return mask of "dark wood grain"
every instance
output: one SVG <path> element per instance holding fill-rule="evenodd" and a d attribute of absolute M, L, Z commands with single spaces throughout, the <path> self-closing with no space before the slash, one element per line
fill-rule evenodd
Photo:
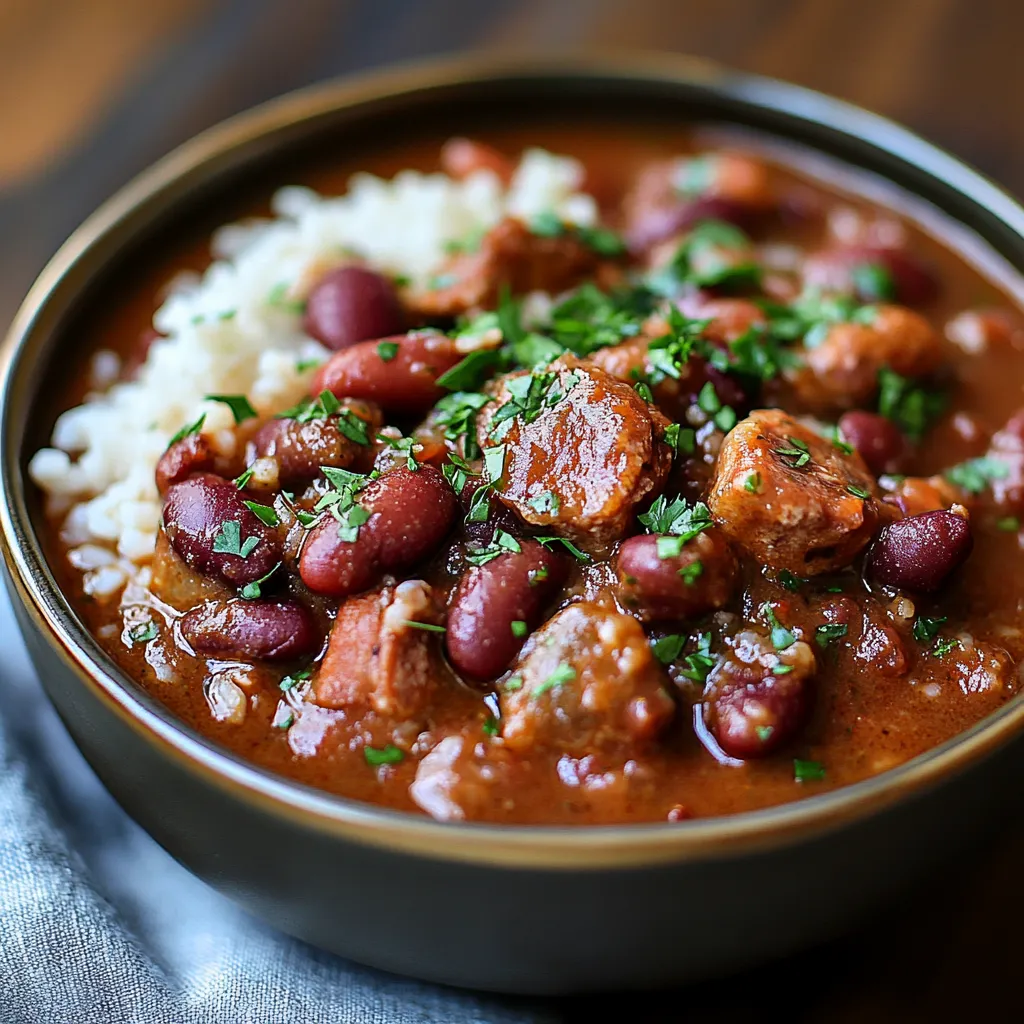
<path fill-rule="evenodd" d="M 25 34 L 24 26 L 39 0 L 4 0 L 0 10 L 0 96 L 31 89 L 31 70 L 16 47 L 15 28 L 48 73 L 49 106 L 33 92 L 33 117 L 65 118 L 61 125 L 20 137 L 33 154 L 7 164 L 32 171 L 0 198 L 0 321 L 5 320 L 38 267 L 81 216 L 143 166 L 192 133 L 262 98 L 330 75 L 447 50 L 484 47 L 542 52 L 581 45 L 656 47 L 701 55 L 833 93 L 902 121 L 972 162 L 1011 189 L 1024 193 L 1024 3 L 1014 0 L 576 0 L 512 2 L 468 0 L 342 0 L 195 0 L 186 18 L 173 0 L 121 5 L 119 16 L 132 39 L 64 68 L 54 58 L 89 8 L 109 14 L 110 0 L 50 0 L 46 31 Z M 720 1024 L 782 1018 L 792 1022 L 903 1022 L 1022 1019 L 1018 986 L 1024 894 L 1019 878 L 1024 857 L 1024 828 L 1008 821 L 1003 839 L 968 862 L 955 863 L 859 931 L 820 949 L 732 979 L 655 997 L 570 1001 L 559 1005 L 567 1022 L 603 1019 L 709 1022 Z M 61 95 L 85 76 L 89 102 L 69 102 Z M 75 8 L 76 20 L 51 16 L 63 6 Z M 7 129 L 5 144 L 19 146 L 18 132 Z M 122 91 L 111 104 L 112 82 Z M 115 68 L 94 63 L 121 60 Z"/>

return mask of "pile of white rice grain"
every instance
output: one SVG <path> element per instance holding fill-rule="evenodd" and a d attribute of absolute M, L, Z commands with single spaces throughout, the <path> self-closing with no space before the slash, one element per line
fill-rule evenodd
<path fill-rule="evenodd" d="M 402 171 L 390 182 L 366 174 L 354 175 L 344 196 L 326 199 L 305 188 L 283 188 L 273 199 L 274 219 L 225 226 L 214 237 L 216 260 L 200 279 L 179 279 L 153 321 L 160 334 L 135 380 L 112 384 L 58 418 L 50 447 L 38 451 L 28 467 L 31 477 L 47 495 L 50 513 L 64 515 L 64 539 L 72 548 L 71 563 L 85 573 L 86 590 L 97 596 L 114 596 L 152 553 L 162 507 L 154 482 L 155 465 L 174 433 L 205 414 L 204 431 L 230 438 L 231 414 L 226 405 L 204 401 L 207 394 L 245 394 L 262 415 L 293 405 L 307 391 L 314 364 L 326 357 L 325 349 L 303 332 L 294 300 L 302 298 L 319 272 L 353 252 L 380 270 L 421 283 L 434 273 L 445 257 L 445 244 L 491 227 L 507 214 L 528 218 L 550 210 L 571 222 L 589 226 L 596 221 L 596 203 L 578 190 L 583 171 L 576 161 L 537 150 L 526 152 L 507 190 L 492 172 L 481 170 L 458 182 L 444 175 Z M 104 387 L 118 376 L 117 356 L 102 350 L 93 360 L 94 387 Z"/>

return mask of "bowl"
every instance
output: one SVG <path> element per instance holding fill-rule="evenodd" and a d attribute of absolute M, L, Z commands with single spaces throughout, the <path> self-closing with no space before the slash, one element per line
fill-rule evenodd
<path fill-rule="evenodd" d="M 455 132 L 486 120 L 506 124 L 543 118 L 628 116 L 736 124 L 803 146 L 890 180 L 961 224 L 964 239 L 980 236 L 1008 265 L 1024 268 L 1024 210 L 973 170 L 889 121 L 807 90 L 679 57 L 647 55 L 546 60 L 451 60 L 317 86 L 266 104 L 206 132 L 165 158 L 108 201 L 73 234 L 33 286 L 4 343 L 1 436 L 3 504 L 0 513 L 6 571 L 20 625 L 43 685 L 82 752 L 123 807 L 178 861 L 256 915 L 313 944 L 378 968 L 450 984 L 508 992 L 547 994 L 668 985 L 733 971 L 834 935 L 930 869 L 935 869 L 1021 806 L 1018 778 L 1024 762 L 1024 695 L 951 741 L 868 781 L 782 807 L 721 818 L 629 827 L 529 827 L 439 823 L 318 792 L 252 766 L 191 730 L 119 670 L 90 636 L 60 590 L 44 555 L 25 464 L 55 412 L 44 405 L 44 389 L 72 340 L 75 317 L 127 264 L 242 187 L 275 174 L 282 162 L 330 141 L 351 151 L 414 131 Z"/>

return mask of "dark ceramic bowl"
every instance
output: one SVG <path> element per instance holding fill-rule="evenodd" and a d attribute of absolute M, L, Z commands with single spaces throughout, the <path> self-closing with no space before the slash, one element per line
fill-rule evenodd
<path fill-rule="evenodd" d="M 734 970 L 835 934 L 1017 808 L 1024 757 L 1024 697 L 1019 697 L 958 738 L 869 781 L 779 808 L 715 819 L 631 827 L 510 827 L 441 824 L 316 792 L 251 766 L 182 725 L 114 665 L 89 635 L 58 588 L 42 551 L 25 464 L 54 412 L 45 405 L 44 383 L 71 344 L 76 313 L 113 275 L 201 208 L 268 173 L 283 156 L 341 140 L 348 151 L 427 126 L 441 135 L 481 122 L 528 123 L 542 116 L 620 117 L 736 123 L 806 146 L 889 179 L 974 231 L 1011 266 L 1024 267 L 1024 210 L 978 174 L 899 127 L 840 102 L 778 82 L 738 75 L 689 59 L 649 56 L 629 59 L 450 62 L 324 86 L 286 97 L 207 132 L 169 156 L 110 200 L 71 237 L 33 287 L 7 338 L 0 445 L 5 502 L 0 510 L 6 565 L 22 629 L 44 686 L 82 751 L 118 800 L 170 853 L 206 881 L 283 930 L 360 962 L 427 979 L 508 992 L 561 993 L 676 983 Z"/>

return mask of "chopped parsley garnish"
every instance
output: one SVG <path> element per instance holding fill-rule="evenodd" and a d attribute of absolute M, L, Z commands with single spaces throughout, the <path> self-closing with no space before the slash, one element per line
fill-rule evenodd
<path fill-rule="evenodd" d="M 357 539 L 360 526 L 369 520 L 371 513 L 356 503 L 356 496 L 369 482 L 368 478 L 346 470 L 328 466 L 321 466 L 321 471 L 333 488 L 323 494 L 314 507 L 314 512 L 320 513 L 326 509 L 338 523 L 338 535 L 345 542 L 353 542 Z"/>
<path fill-rule="evenodd" d="M 811 461 L 809 445 L 804 441 L 788 436 L 789 447 L 774 448 L 774 453 L 785 459 L 792 468 L 801 468 Z"/>
<path fill-rule="evenodd" d="M 993 480 L 1002 479 L 1009 475 L 1009 467 L 1002 460 L 991 457 L 980 457 L 965 461 L 946 470 L 943 475 L 949 481 L 968 493 L 975 495 L 982 493 Z"/>
<path fill-rule="evenodd" d="M 399 763 L 404 759 L 405 755 L 401 749 L 392 744 L 388 744 L 382 748 L 376 748 L 369 746 L 364 746 L 363 750 L 366 763 L 372 767 L 378 767 L 384 765 L 391 765 Z"/>
<path fill-rule="evenodd" d="M 437 378 L 437 384 L 451 391 L 472 391 L 477 389 L 493 372 L 499 365 L 500 355 L 497 349 L 477 349 L 466 356 L 453 367 Z"/>
<path fill-rule="evenodd" d="M 255 472 L 254 467 L 249 467 L 233 481 L 235 484 L 237 489 L 243 490 L 246 486 Z"/>
<path fill-rule="evenodd" d="M 709 154 L 690 158 L 680 162 L 673 178 L 673 185 L 676 191 L 687 197 L 697 197 L 708 191 L 714 183 L 717 171 L 718 161 L 715 156 Z"/>
<path fill-rule="evenodd" d="M 130 628 L 128 634 L 131 644 L 141 643 L 145 643 L 156 638 L 158 634 L 158 629 L 156 624 L 151 618 Z"/>
<path fill-rule="evenodd" d="M 286 692 L 300 683 L 311 678 L 312 673 L 312 669 L 306 669 L 284 676 L 279 683 L 279 690 Z"/>
<path fill-rule="evenodd" d="M 450 255 L 467 254 L 475 253 L 479 250 L 486 233 L 484 228 L 476 228 L 460 239 L 452 239 L 445 242 L 443 247 L 446 254 Z"/>
<path fill-rule="evenodd" d="M 869 491 L 853 485 L 848 485 L 846 489 L 848 493 L 863 500 L 868 500 L 871 496 Z"/>
<path fill-rule="evenodd" d="M 305 301 L 288 298 L 289 285 L 285 282 L 278 282 L 268 294 L 266 301 L 268 305 L 297 315 L 305 311 L 306 305 Z"/>
<path fill-rule="evenodd" d="M 556 348 L 555 354 L 567 349 L 579 356 L 585 357 L 602 348 L 618 344 L 640 334 L 643 322 L 654 308 L 654 296 L 644 288 L 627 288 L 604 292 L 591 283 L 586 283 L 560 301 L 551 311 L 549 324 L 546 329 L 548 343 Z"/>
<path fill-rule="evenodd" d="M 674 305 L 670 305 L 665 314 L 667 330 L 666 334 L 651 341 L 647 351 L 648 383 L 655 387 L 667 378 L 678 379 L 682 376 L 682 369 L 688 362 L 691 355 L 698 351 L 703 354 L 709 350 L 700 333 L 707 326 L 708 320 L 698 320 L 685 317 Z"/>
<path fill-rule="evenodd" d="M 663 437 L 666 444 L 673 449 L 673 453 L 692 454 L 696 451 L 696 430 L 677 423 L 671 423 L 665 429 Z"/>
<path fill-rule="evenodd" d="M 502 530 L 497 529 L 491 543 L 485 546 L 468 546 L 465 555 L 466 561 L 475 566 L 483 565 L 508 552 L 517 553 L 521 552 L 521 545 L 513 536 Z"/>
<path fill-rule="evenodd" d="M 799 577 L 788 570 L 783 569 L 779 571 L 776 578 L 776 582 L 784 588 L 792 592 L 797 592 L 805 584 L 810 581 L 806 578 Z"/>
<path fill-rule="evenodd" d="M 774 735 L 775 730 L 773 726 L 757 726 L 755 729 L 755 734 L 760 742 L 765 743 Z"/>
<path fill-rule="evenodd" d="M 457 495 L 461 494 L 467 483 L 470 476 L 479 476 L 458 454 L 448 452 L 447 460 L 442 466 L 442 473 L 451 488 Z"/>
<path fill-rule="evenodd" d="M 318 358 L 309 358 L 311 359 L 298 360 L 295 364 L 295 368 L 296 372 L 302 374 L 322 365 L 322 360 Z"/>
<path fill-rule="evenodd" d="M 260 538 L 256 536 L 251 536 L 242 540 L 240 523 L 236 520 L 224 521 L 213 540 L 212 550 L 217 553 L 229 554 L 243 558 L 247 558 L 260 542 Z"/>
<path fill-rule="evenodd" d="M 328 390 L 323 390 L 316 399 L 308 397 L 295 406 L 277 415 L 277 419 L 293 419 L 302 425 L 312 421 L 337 416 L 336 425 L 342 435 L 356 443 L 366 446 L 370 444 L 367 422 L 348 409 L 343 409 L 338 399 Z"/>
<path fill-rule="evenodd" d="M 919 441 L 931 424 L 945 410 L 946 400 L 942 393 L 925 389 L 884 366 L 879 372 L 879 391 L 878 410 L 880 414 L 891 420 L 911 439 Z"/>
<path fill-rule="evenodd" d="M 404 624 L 408 627 L 430 632 L 441 633 L 446 633 L 446 626 L 412 620 L 404 620 Z"/>
<path fill-rule="evenodd" d="M 262 595 L 261 585 L 271 578 L 283 564 L 279 562 L 263 576 L 257 580 L 251 582 L 244 585 L 240 591 L 240 596 L 246 600 L 254 600 L 260 598 Z"/>
<path fill-rule="evenodd" d="M 820 781 L 825 779 L 826 775 L 826 770 L 822 763 L 815 761 L 798 759 L 794 759 L 793 763 L 794 773 L 794 781 L 802 783 L 812 781 Z"/>
<path fill-rule="evenodd" d="M 859 295 L 871 302 L 887 302 L 896 299 L 896 286 L 891 272 L 882 264 L 869 262 L 855 265 L 852 270 L 852 281 Z"/>
<path fill-rule="evenodd" d="M 591 559 L 589 555 L 582 551 L 566 538 L 554 536 L 540 536 L 533 538 L 543 545 L 549 548 L 556 544 L 560 544 L 579 561 L 585 563 L 589 563 Z"/>
<path fill-rule="evenodd" d="M 505 682 L 501 684 L 501 689 L 505 692 L 515 692 L 521 689 L 523 685 L 523 680 L 521 676 L 517 675 L 512 675 Z"/>
<path fill-rule="evenodd" d="M 531 233 L 537 236 L 552 238 L 570 234 L 575 236 L 585 245 L 600 255 L 608 257 L 618 256 L 625 252 L 626 248 L 620 236 L 610 229 L 602 227 L 589 227 L 565 223 L 554 211 L 542 211 L 531 220 L 529 226 Z"/>
<path fill-rule="evenodd" d="M 767 621 L 771 628 L 770 639 L 775 651 L 784 651 L 796 642 L 796 636 L 792 631 L 780 623 L 773 608 L 770 604 L 765 603 L 761 609 L 761 613 Z"/>
<path fill-rule="evenodd" d="M 678 634 L 670 634 L 656 640 L 651 646 L 652 652 L 661 663 L 667 665 L 672 663 L 679 657 L 686 643 L 686 636 Z"/>
<path fill-rule="evenodd" d="M 190 436 L 200 432 L 205 421 L 206 415 L 202 414 L 196 421 L 182 428 L 172 436 L 168 443 L 168 447 Z"/>
<path fill-rule="evenodd" d="M 754 493 L 759 493 L 762 481 L 759 473 L 757 471 L 749 473 L 744 482 L 744 488 L 747 492 Z"/>
<path fill-rule="evenodd" d="M 712 363 L 720 370 L 726 370 L 750 379 L 756 383 L 774 379 L 785 369 L 798 365 L 800 360 L 794 353 L 786 350 L 769 329 L 756 323 L 740 336 L 729 343 L 729 358 L 723 362 L 720 357 L 721 349 L 710 352 Z"/>
<path fill-rule="evenodd" d="M 712 382 L 707 380 L 698 395 L 698 407 L 710 417 L 718 428 L 727 433 L 734 427 L 737 421 L 737 415 L 731 407 L 723 405 Z"/>
<path fill-rule="evenodd" d="M 487 395 L 474 392 L 456 392 L 441 399 L 434 407 L 434 414 L 437 425 L 445 428 L 445 439 L 454 442 L 462 441 L 465 458 L 472 459 L 478 455 L 479 449 L 476 439 L 476 419 L 478 411 L 490 401 Z"/>
<path fill-rule="evenodd" d="M 565 398 L 581 379 L 576 371 L 551 371 L 537 371 L 506 379 L 504 385 L 510 398 L 495 413 L 492 419 L 491 436 L 499 440 L 511 425 L 513 418 L 521 419 L 524 424 L 530 424 Z"/>
<path fill-rule="evenodd" d="M 576 678 L 576 670 L 570 665 L 564 662 L 559 664 L 556 668 L 546 679 L 533 689 L 530 695 L 534 699 Z"/>
<path fill-rule="evenodd" d="M 222 395 L 210 394 L 205 396 L 205 400 L 221 403 L 227 405 L 231 412 L 236 426 L 249 419 L 256 418 L 258 414 L 245 395 Z"/>
<path fill-rule="evenodd" d="M 496 736 L 499 732 L 499 724 L 497 719 L 493 715 L 489 715 L 484 721 L 482 727 L 482 731 L 488 736 Z"/>
<path fill-rule="evenodd" d="M 528 582 L 531 587 L 548 579 L 549 572 L 546 566 L 542 566 L 536 569 L 530 569 L 528 572 Z"/>
<path fill-rule="evenodd" d="M 997 520 L 996 525 L 999 530 L 1005 532 L 1016 532 L 1020 530 L 1021 526 L 1020 519 L 1016 516 L 1006 516 Z"/>
<path fill-rule="evenodd" d="M 517 638 L 524 638 L 529 632 L 528 624 L 523 620 L 513 620 L 510 627 L 512 635 Z"/>
<path fill-rule="evenodd" d="M 686 666 L 680 674 L 685 678 L 698 683 L 703 684 L 714 667 L 716 659 L 710 653 L 711 636 L 710 631 L 699 635 L 697 641 L 697 647 L 696 651 L 685 656 L 683 661 Z"/>
<path fill-rule="evenodd" d="M 638 381 L 634 386 L 634 389 L 643 400 L 649 404 L 654 404 L 654 399 L 653 394 L 648 384 L 642 381 Z"/>
<path fill-rule="evenodd" d="M 266 526 L 275 527 L 279 525 L 279 518 L 275 510 L 272 506 L 263 505 L 252 501 L 247 500 L 243 502 Z"/>
<path fill-rule="evenodd" d="M 934 639 L 938 634 L 942 626 L 947 620 L 948 616 L 932 617 L 919 616 L 914 622 L 913 631 L 913 635 L 920 643 L 927 643 Z"/>
<path fill-rule="evenodd" d="M 504 471 L 506 451 L 505 444 L 483 449 L 485 475 L 490 483 L 495 486 L 500 483 Z"/>
<path fill-rule="evenodd" d="M 712 526 L 713 522 L 709 509 L 705 503 L 697 502 L 691 505 L 680 495 L 670 502 L 662 495 L 653 503 L 648 511 L 639 515 L 638 519 L 645 527 L 648 533 L 681 537 L 684 544 Z"/>
<path fill-rule="evenodd" d="M 788 674 L 794 670 L 794 666 L 781 663 L 776 663 L 771 670 L 773 675 L 780 676 Z"/>
<path fill-rule="evenodd" d="M 936 641 L 932 651 L 932 653 L 936 658 L 940 658 L 953 650 L 961 647 L 960 640 L 953 638 L 943 638 Z"/>
<path fill-rule="evenodd" d="M 848 632 L 848 625 L 844 623 L 829 623 L 820 625 L 816 628 L 815 635 L 815 641 L 821 648 L 826 648 L 832 643 L 846 636 Z"/>
<path fill-rule="evenodd" d="M 721 221 L 707 220 L 696 225 L 679 247 L 669 264 L 651 274 L 648 280 L 649 286 L 663 295 L 674 295 L 684 284 L 694 284 L 700 287 L 718 287 L 732 290 L 756 287 L 760 282 L 762 271 L 760 266 L 749 257 L 750 241 L 745 233 L 733 225 Z"/>
<path fill-rule="evenodd" d="M 415 437 L 403 437 L 395 438 L 383 433 L 377 433 L 377 440 L 385 444 L 396 452 L 404 454 L 406 458 L 406 467 L 411 471 L 418 471 L 420 467 L 414 456 L 414 450 L 420 447 L 420 443 Z"/>
<path fill-rule="evenodd" d="M 692 586 L 703 573 L 704 569 L 703 563 L 699 560 L 695 560 L 689 564 L 679 569 L 678 574 L 682 579 L 685 585 Z"/>
<path fill-rule="evenodd" d="M 547 491 L 527 500 L 526 504 L 537 513 L 540 515 L 556 515 L 560 507 L 560 501 L 558 497 L 554 492 Z"/>
<path fill-rule="evenodd" d="M 377 344 L 377 353 L 380 359 L 385 362 L 389 362 L 395 358 L 399 351 L 399 346 L 397 342 L 382 341 Z"/>

